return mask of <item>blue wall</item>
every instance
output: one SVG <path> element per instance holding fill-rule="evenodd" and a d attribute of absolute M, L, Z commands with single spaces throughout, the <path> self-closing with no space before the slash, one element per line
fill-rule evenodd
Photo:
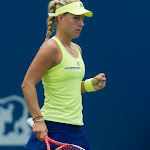
<path fill-rule="evenodd" d="M 149 17 L 150 13 L 150 1 L 146 0 L 132 0 L 128 1 L 110 0 L 100 1 L 83 1 L 85 7 L 93 11 L 94 15 L 92 18 L 85 18 L 85 26 L 81 34 L 80 39 L 72 40 L 82 46 L 83 56 L 86 66 L 86 72 L 85 79 L 92 77 L 101 72 L 105 72 L 107 79 L 107 85 L 102 91 L 83 94 L 84 116 L 85 128 L 92 146 L 93 150 L 150 150 L 150 103 L 149 88 L 150 82 L 149 78 L 150 74 L 150 62 L 149 58 L 150 54 L 150 21 Z M 3 122 L 0 125 L 4 126 L 5 132 L 0 131 L 0 140 L 8 134 L 11 139 L 11 134 L 16 134 L 14 122 L 20 119 L 15 112 L 19 112 L 20 118 L 24 118 L 24 123 L 29 114 L 26 112 L 23 116 L 22 108 L 25 110 L 22 91 L 20 87 L 26 72 L 31 62 L 45 38 L 48 0 L 43 1 L 39 0 L 34 1 L 24 0 L 21 1 L 17 0 L 12 1 L 8 0 L 1 0 L 0 3 L 0 58 L 0 66 L 1 70 L 0 79 L 0 119 L 11 118 L 7 123 Z M 0 143 L 0 150 L 23 150 L 23 144 L 4 144 Z M 41 81 L 37 86 L 38 95 L 40 106 L 42 106 L 44 96 Z M 14 108 L 13 115 L 5 113 L 5 118 L 2 112 L 6 112 L 10 110 Z M 18 128 L 18 135 L 22 133 L 24 129 Z M 26 127 L 27 132 L 26 137 L 31 131 Z M 15 108 L 14 106 L 19 106 Z"/>

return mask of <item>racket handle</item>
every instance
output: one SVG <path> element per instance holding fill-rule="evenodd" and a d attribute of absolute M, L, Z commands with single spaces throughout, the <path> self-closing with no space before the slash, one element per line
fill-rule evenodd
<path fill-rule="evenodd" d="M 32 127 L 34 123 L 33 118 L 29 118 L 27 121 L 28 124 Z"/>
<path fill-rule="evenodd" d="M 32 127 L 34 123 L 33 118 L 29 118 L 27 121 L 28 124 Z M 46 136 L 47 136 L 46 132 L 45 135 Z"/>

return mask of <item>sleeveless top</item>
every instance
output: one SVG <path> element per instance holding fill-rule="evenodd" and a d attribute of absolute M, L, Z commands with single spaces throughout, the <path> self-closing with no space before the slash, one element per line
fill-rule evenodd
<path fill-rule="evenodd" d="M 52 37 L 58 44 L 62 52 L 63 56 L 61 63 L 47 71 L 42 78 L 42 82 L 44 86 L 44 94 L 45 98 L 43 107 L 41 108 L 41 112 L 45 120 L 75 125 L 83 125 L 83 117 L 82 110 L 83 108 L 82 103 L 81 88 L 81 84 L 83 77 L 84 79 L 85 71 L 85 66 L 81 55 L 79 50 L 75 47 L 73 43 L 71 43 L 78 53 L 78 57 L 74 58 L 65 48 L 59 40 L 58 38 L 54 37 Z"/>

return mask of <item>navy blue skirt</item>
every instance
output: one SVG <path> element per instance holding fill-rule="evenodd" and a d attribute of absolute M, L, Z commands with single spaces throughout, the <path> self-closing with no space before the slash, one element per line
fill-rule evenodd
<path fill-rule="evenodd" d="M 73 144 L 77 145 L 85 149 L 86 150 L 91 150 L 91 148 L 87 138 L 87 136 L 83 128 L 83 126 L 79 126 L 66 124 L 62 123 L 47 121 L 44 122 L 46 123 L 48 130 L 48 136 L 54 140 L 55 140 L 59 142 Z M 37 139 L 36 135 L 33 133 L 32 133 L 29 139 L 29 140 L 25 146 L 25 148 L 34 150 L 47 149 L 45 142 L 41 142 L 41 141 Z M 52 144 L 54 143 L 50 143 L 50 147 L 52 148 L 56 148 L 59 146 Z"/>

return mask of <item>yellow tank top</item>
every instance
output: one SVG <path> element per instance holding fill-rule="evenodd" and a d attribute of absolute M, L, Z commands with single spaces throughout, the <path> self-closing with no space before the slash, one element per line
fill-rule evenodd
<path fill-rule="evenodd" d="M 42 78 L 42 82 L 44 86 L 44 92 L 45 98 L 43 107 L 41 108 L 41 112 L 45 120 L 63 123 L 75 125 L 83 125 L 82 105 L 81 86 L 81 82 L 85 74 L 85 66 L 81 55 L 79 50 L 72 44 L 77 51 L 78 53 L 78 58 L 74 58 L 65 48 L 59 40 L 59 39 L 55 37 L 51 38 L 54 39 L 58 44 L 62 52 L 63 56 L 61 63 L 47 71 L 43 77 Z"/>

